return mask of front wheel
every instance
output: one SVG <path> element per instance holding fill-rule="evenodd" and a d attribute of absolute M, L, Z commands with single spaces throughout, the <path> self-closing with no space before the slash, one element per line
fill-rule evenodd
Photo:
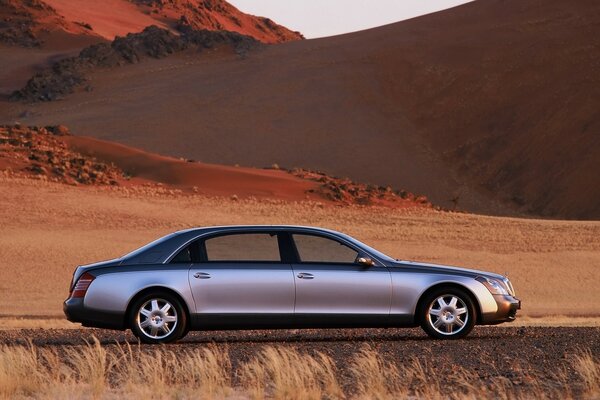
<path fill-rule="evenodd" d="M 469 295 L 462 290 L 455 288 L 441 288 L 430 293 L 423 301 L 419 311 L 419 316 L 423 330 L 431 337 L 438 339 L 456 339 L 464 337 L 472 330 L 475 324 L 476 317 L 476 313 L 474 305 Z"/>
<path fill-rule="evenodd" d="M 151 344 L 168 343 L 174 342 L 184 336 L 187 326 L 186 314 L 180 301 L 174 296 L 168 293 L 157 292 L 145 295 L 136 300 L 131 309 L 129 320 L 132 331 L 142 342 Z"/>

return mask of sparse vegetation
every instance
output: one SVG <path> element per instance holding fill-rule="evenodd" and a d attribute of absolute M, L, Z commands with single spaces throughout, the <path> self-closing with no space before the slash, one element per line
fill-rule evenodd
<path fill-rule="evenodd" d="M 600 278 L 599 262 L 600 258 L 600 223 L 591 221 L 558 221 L 491 217 L 435 211 L 430 209 L 394 209 L 371 207 L 334 207 L 312 202 L 298 203 L 260 199 L 209 198 L 199 195 L 183 196 L 165 188 L 136 187 L 75 187 L 39 180 L 13 178 L 0 172 L 0 189 L 3 199 L 0 215 L 2 226 L 0 233 L 0 277 L 3 293 L 0 302 L 5 314 L 16 316 L 31 315 L 62 316 L 62 302 L 67 294 L 69 283 L 76 265 L 116 257 L 174 230 L 206 225 L 241 224 L 296 224 L 321 226 L 346 232 L 395 257 L 483 269 L 501 273 L 508 273 L 524 306 L 521 315 L 598 316 L 596 283 Z M 567 273 L 577 267 L 578 274 Z M 38 279 L 43 270 L 44 280 Z"/>
<path fill-rule="evenodd" d="M 273 399 L 467 399 L 491 398 L 506 399 L 593 398 L 600 395 L 600 362 L 587 351 L 573 356 L 569 366 L 574 372 L 570 375 L 559 369 L 551 383 L 543 377 L 532 376 L 525 385 L 516 385 L 504 376 L 491 376 L 485 380 L 462 367 L 454 365 L 447 366 L 445 375 L 441 375 L 430 365 L 415 359 L 402 363 L 387 359 L 375 350 L 367 346 L 357 350 L 349 365 L 336 366 L 330 357 L 321 353 L 309 354 L 292 348 L 266 346 L 247 361 L 233 368 L 226 349 L 210 345 L 199 351 L 187 351 L 176 353 L 168 347 L 145 348 L 127 345 L 102 346 L 97 340 L 86 345 L 58 349 L 40 348 L 33 345 L 23 346 L 4 346 L 0 348 L 0 398 L 135 398 L 148 397 L 166 399 L 200 398 Z M 343 380 L 351 383 L 342 387 Z"/>

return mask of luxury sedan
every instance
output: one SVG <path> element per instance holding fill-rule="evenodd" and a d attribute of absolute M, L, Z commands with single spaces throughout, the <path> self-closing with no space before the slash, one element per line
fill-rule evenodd
<path fill-rule="evenodd" d="M 117 259 L 77 267 L 71 283 L 69 297 L 64 303 L 64 311 L 68 319 L 86 326 L 116 329 L 130 329 L 144 343 L 168 343 L 182 338 L 190 330 L 304 328 L 410 327 L 420 325 L 429 336 L 439 339 L 457 339 L 469 334 L 475 324 L 490 325 L 514 320 L 521 303 L 516 297 L 511 282 L 504 276 L 492 273 L 446 266 L 396 260 L 345 234 L 320 228 L 293 226 L 228 226 L 189 229 L 170 234 Z"/>

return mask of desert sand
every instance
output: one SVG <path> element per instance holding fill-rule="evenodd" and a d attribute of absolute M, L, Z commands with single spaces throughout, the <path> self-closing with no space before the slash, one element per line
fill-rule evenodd
<path fill-rule="evenodd" d="M 62 301 L 67 295 L 72 272 L 77 265 L 120 256 L 158 237 L 173 231 L 195 226 L 233 224 L 291 224 L 314 225 L 343 231 L 397 258 L 445 263 L 509 274 L 523 303 L 522 315 L 543 315 L 598 316 L 596 284 L 600 278 L 600 223 L 491 217 L 436 211 L 429 209 L 392 209 L 384 207 L 335 207 L 312 202 L 290 202 L 259 199 L 233 200 L 229 198 L 179 194 L 140 188 L 108 187 L 77 187 L 40 180 L 7 177 L 4 173 L 0 178 L 0 191 L 4 200 L 0 209 L 1 228 L 0 233 L 0 278 L 3 294 L 0 303 L 4 315 L 61 317 Z"/>

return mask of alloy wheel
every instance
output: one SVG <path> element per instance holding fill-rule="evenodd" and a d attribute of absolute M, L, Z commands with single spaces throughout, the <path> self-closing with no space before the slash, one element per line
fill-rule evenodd
<path fill-rule="evenodd" d="M 159 340 L 167 337 L 177 328 L 178 318 L 176 307 L 167 300 L 159 298 L 155 298 L 144 302 L 138 311 L 136 321 L 141 333 L 151 339 Z"/>
<path fill-rule="evenodd" d="M 463 330 L 469 321 L 469 309 L 464 301 L 456 295 L 452 294 L 445 294 L 437 297 L 429 306 L 426 314 L 427 321 L 431 328 L 441 335 L 450 336 L 455 335 Z"/>

